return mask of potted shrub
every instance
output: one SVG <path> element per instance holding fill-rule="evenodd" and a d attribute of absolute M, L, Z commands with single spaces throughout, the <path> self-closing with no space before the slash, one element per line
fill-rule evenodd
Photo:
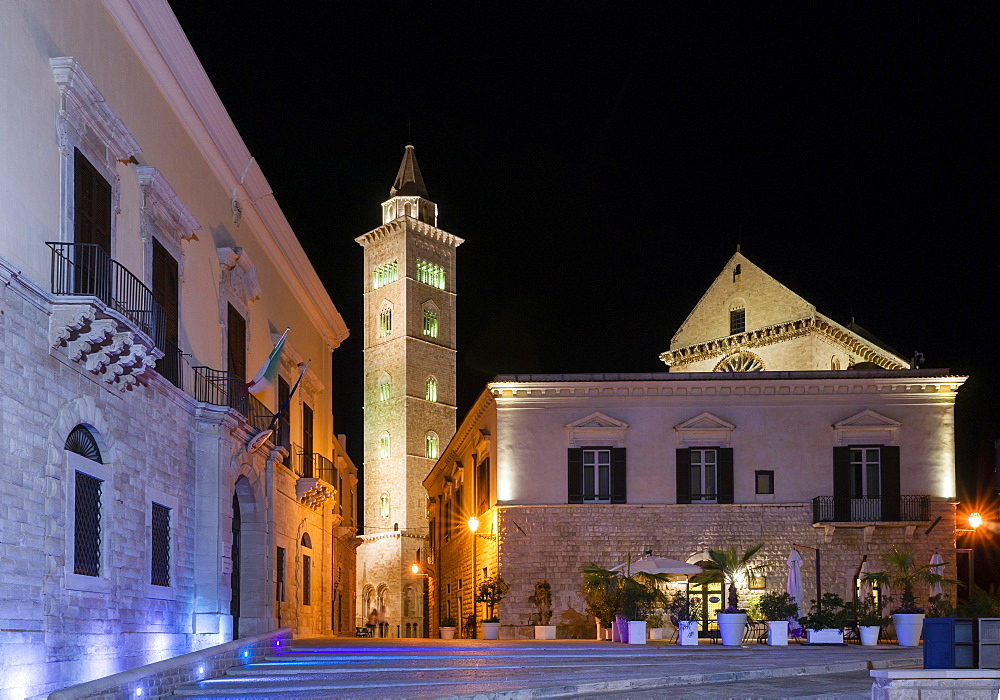
<path fill-rule="evenodd" d="M 758 574 L 758 567 L 750 566 L 750 561 L 754 558 L 763 545 L 757 544 L 740 554 L 733 548 L 718 550 L 708 549 L 710 560 L 703 568 L 703 573 L 697 575 L 692 579 L 699 583 L 712 583 L 723 581 L 728 584 L 728 593 L 727 608 L 717 615 L 722 644 L 726 646 L 740 646 L 745 632 L 747 615 L 746 610 L 739 607 L 738 590 L 736 584 L 737 577 L 744 574 Z"/>
<path fill-rule="evenodd" d="M 581 588 L 586 604 L 586 612 L 594 616 L 597 624 L 597 639 L 619 641 L 612 632 L 616 613 L 620 606 L 620 591 L 615 574 L 592 563 L 581 568 L 584 576 L 584 581 Z"/>
<path fill-rule="evenodd" d="M 650 613 L 646 619 L 646 625 L 650 641 L 651 640 L 662 640 L 662 635 L 663 631 L 662 627 L 664 620 L 663 615 L 659 613 Z"/>
<path fill-rule="evenodd" d="M 843 629 L 849 622 L 844 600 L 840 596 L 830 593 L 824 593 L 820 601 L 813 600 L 810 612 L 805 616 L 800 618 L 800 622 L 807 631 L 807 641 L 811 644 L 843 644 Z"/>
<path fill-rule="evenodd" d="M 776 645 L 787 646 L 788 640 L 788 623 L 790 619 L 794 620 L 798 613 L 798 607 L 795 600 L 789 593 L 775 591 L 766 593 L 759 598 L 758 605 L 760 613 L 767 622 L 768 628 L 767 645 Z"/>
<path fill-rule="evenodd" d="M 869 595 L 851 605 L 849 609 L 850 616 L 857 625 L 861 644 L 867 646 L 877 646 L 882 627 L 888 626 L 890 620 L 882 614 L 882 610 L 871 595 Z"/>
<path fill-rule="evenodd" d="M 958 582 L 943 577 L 935 572 L 930 564 L 922 565 L 917 563 L 912 552 L 908 549 L 895 547 L 883 555 L 885 571 L 868 573 L 864 577 L 881 585 L 887 585 L 894 591 L 900 591 L 900 604 L 893 612 L 893 621 L 899 646 L 918 646 L 922 630 L 925 611 L 917 605 L 914 594 L 914 588 L 918 585 L 953 584 Z"/>
<path fill-rule="evenodd" d="M 552 640 L 556 638 L 556 627 L 549 624 L 552 614 L 552 605 L 551 586 L 547 580 L 541 580 L 535 582 L 535 588 L 531 600 L 538 610 L 539 620 L 539 625 L 534 626 L 535 639 L 548 640 Z"/>
<path fill-rule="evenodd" d="M 440 620 L 439 629 L 440 635 L 442 639 L 454 639 L 457 624 L 455 618 L 451 617 L 447 617 Z"/>
<path fill-rule="evenodd" d="M 483 638 L 487 640 L 494 640 L 498 639 L 500 623 L 499 618 L 496 613 L 496 608 L 506 595 L 510 587 L 502 576 L 498 575 L 484 579 L 478 589 L 479 602 L 483 603 L 486 607 L 487 614 L 482 623 Z"/>
<path fill-rule="evenodd" d="M 592 563 L 581 568 L 584 575 L 584 595 L 591 595 L 600 600 L 608 606 L 610 615 L 614 617 L 612 640 L 636 644 L 645 644 L 646 636 L 646 617 L 655 602 L 662 600 L 662 593 L 654 586 L 655 582 L 669 580 L 666 576 L 638 572 L 633 575 L 626 575 L 619 571 L 609 571 Z M 588 610 L 592 610 L 589 604 L 590 599 L 588 596 Z"/>
<path fill-rule="evenodd" d="M 678 630 L 678 645 L 698 645 L 698 629 L 702 614 L 701 602 L 699 598 L 691 598 L 686 591 L 679 591 L 667 601 L 666 606 L 667 611 Z"/>

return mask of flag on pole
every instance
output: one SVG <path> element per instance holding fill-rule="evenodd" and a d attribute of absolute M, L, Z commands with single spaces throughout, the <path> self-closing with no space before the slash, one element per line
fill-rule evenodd
<path fill-rule="evenodd" d="M 287 328 L 278 341 L 260 369 L 253 378 L 247 385 L 247 392 L 251 394 L 261 393 L 271 388 L 279 369 L 281 355 L 289 329 Z"/>

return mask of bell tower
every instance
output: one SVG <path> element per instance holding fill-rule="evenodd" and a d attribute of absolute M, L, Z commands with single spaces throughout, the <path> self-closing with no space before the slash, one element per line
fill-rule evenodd
<path fill-rule="evenodd" d="M 355 239 L 364 249 L 364 497 L 365 530 L 357 554 L 358 615 L 362 626 L 374 608 L 393 637 L 398 624 L 401 637 L 425 637 L 424 580 L 412 573 L 410 566 L 427 552 L 428 528 L 426 496 L 422 483 L 440 453 L 454 434 L 456 422 L 456 249 L 464 240 L 437 228 L 438 206 L 430 200 L 411 144 L 407 146 L 388 200 L 382 203 L 382 225 Z"/>

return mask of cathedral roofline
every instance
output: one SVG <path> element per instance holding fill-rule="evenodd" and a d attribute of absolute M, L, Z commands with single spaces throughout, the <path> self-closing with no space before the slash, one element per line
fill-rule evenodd
<path fill-rule="evenodd" d="M 464 239 L 412 217 L 401 216 L 354 239 L 359 245 L 364 246 L 400 232 L 408 226 L 416 232 L 443 243 L 456 247 L 464 243 Z"/>
<path fill-rule="evenodd" d="M 896 380 L 901 379 L 931 379 L 949 383 L 962 383 L 969 376 L 951 374 L 948 368 L 925 369 L 835 370 L 797 370 L 742 372 L 666 372 L 644 373 L 584 373 L 562 374 L 514 374 L 498 375 L 488 384 L 517 383 L 552 383 L 635 382 L 747 381 L 839 379 L 847 380 L 870 379 Z"/>

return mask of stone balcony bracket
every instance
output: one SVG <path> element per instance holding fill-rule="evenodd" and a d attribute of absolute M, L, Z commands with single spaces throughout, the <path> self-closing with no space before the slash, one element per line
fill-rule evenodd
<path fill-rule="evenodd" d="M 313 477 L 311 478 L 301 477 L 296 480 L 296 497 L 301 503 L 315 510 L 328 501 L 334 500 L 336 496 L 336 489 L 332 486 L 321 479 Z"/>
<path fill-rule="evenodd" d="M 912 539 L 918 526 L 924 527 L 929 523 L 923 522 L 889 521 L 887 522 L 825 522 L 813 523 L 813 528 L 823 529 L 824 542 L 828 544 L 833 541 L 834 534 L 837 528 L 844 528 L 855 529 L 864 528 L 864 541 L 867 545 L 873 540 L 876 528 L 903 528 L 905 539 Z"/>
<path fill-rule="evenodd" d="M 151 339 L 123 316 L 108 308 L 98 300 L 90 298 L 74 302 L 54 304 L 49 319 L 49 343 L 53 352 L 63 348 L 69 360 L 78 364 L 85 370 L 123 392 L 144 380 L 163 354 Z"/>

